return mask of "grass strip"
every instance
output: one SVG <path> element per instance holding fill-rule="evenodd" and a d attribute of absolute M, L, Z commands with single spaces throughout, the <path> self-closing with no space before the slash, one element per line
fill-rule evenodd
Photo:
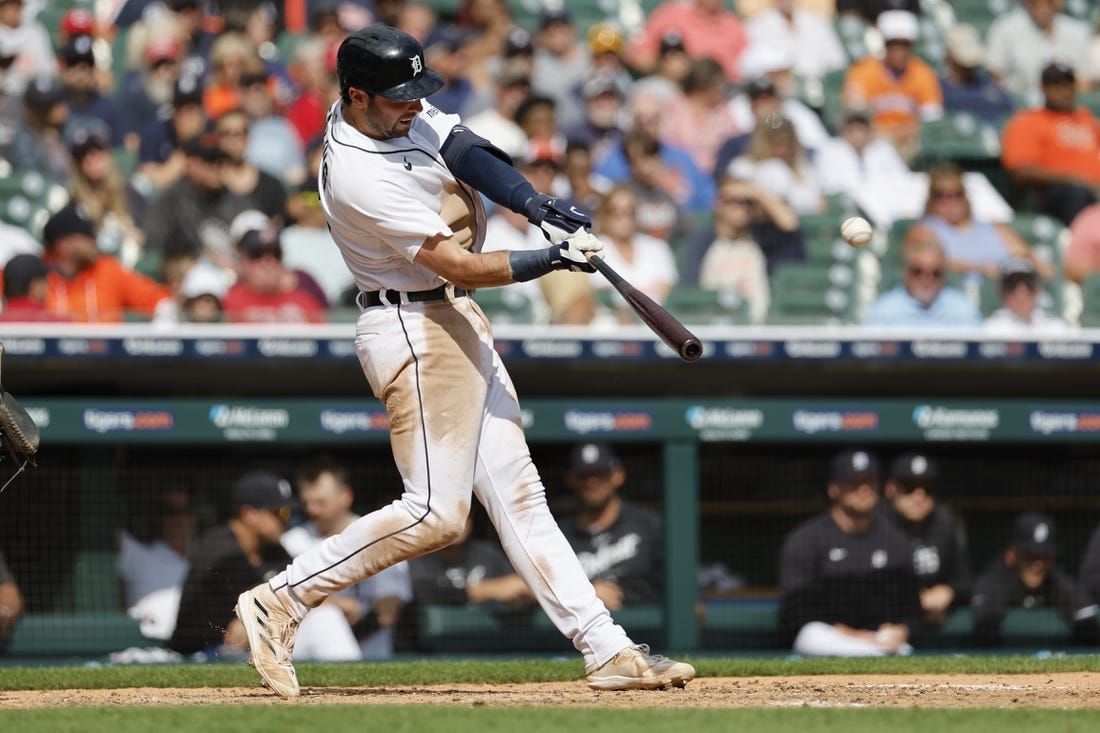
<path fill-rule="evenodd" d="M 883 733 L 942 733 L 946 730 L 973 733 L 997 733 L 1076 732 L 1100 729 L 1100 711 L 985 710 L 845 709 L 648 710 L 549 708 L 512 708 L 437 706 L 273 706 L 263 707 L 218 706 L 167 708 L 151 707 L 0 711 L 0 721 L 6 729 L 29 733 L 40 731 L 86 733 L 109 731 L 113 733 L 145 733 L 157 729 L 234 731 L 311 730 L 381 730 L 391 733 L 444 730 L 448 733 L 544 733 L 567 730 L 598 730 L 602 733 L 636 733 L 640 730 L 690 730 L 694 733 L 741 731 L 766 731 L 770 733 Z"/>
<path fill-rule="evenodd" d="M 685 658 L 695 664 L 701 677 L 886 674 L 1004 674 L 1100 671 L 1100 655 L 1086 655 L 1039 658 L 1034 656 L 924 656 L 872 659 Z M 440 659 L 370 663 L 300 664 L 298 668 L 300 683 L 307 687 L 452 684 L 457 683 L 509 683 L 578 680 L 584 675 L 580 660 L 535 659 L 463 660 Z M 104 689 L 136 687 L 228 687 L 256 685 L 259 677 L 244 664 L 111 665 L 72 667 L 0 667 L 0 690 Z"/>

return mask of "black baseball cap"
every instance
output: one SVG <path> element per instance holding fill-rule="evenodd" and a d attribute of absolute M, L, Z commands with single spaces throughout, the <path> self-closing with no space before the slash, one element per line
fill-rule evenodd
<path fill-rule="evenodd" d="M 1013 526 L 1013 546 L 1018 553 L 1035 556 L 1048 557 L 1054 557 L 1056 553 L 1055 538 L 1055 527 L 1053 519 L 1047 514 L 1039 512 L 1028 512 L 1018 516 Z"/>
<path fill-rule="evenodd" d="M 662 55 L 671 51 L 685 51 L 685 48 L 682 35 L 679 31 L 671 29 L 665 32 L 660 39 L 659 48 L 659 54 Z"/>
<path fill-rule="evenodd" d="M 502 53 L 505 58 L 508 58 L 519 55 L 526 55 L 533 54 L 533 38 L 531 33 L 527 29 L 520 26 L 516 26 L 510 31 L 505 40 Z"/>
<path fill-rule="evenodd" d="M 277 258 L 282 258 L 282 249 L 278 233 L 272 226 L 261 230 L 249 230 L 239 239 L 238 246 L 242 254 L 253 258 L 257 258 L 267 253 L 274 254 Z"/>
<path fill-rule="evenodd" d="M 575 445 L 571 451 L 569 461 L 569 470 L 574 473 L 609 473 L 621 467 L 621 463 L 617 454 L 609 444 L 601 442 L 587 442 Z"/>
<path fill-rule="evenodd" d="M 232 506 L 235 510 L 247 506 L 262 510 L 278 511 L 284 509 L 293 509 L 295 505 L 289 481 L 272 472 L 261 470 L 248 472 L 233 484 L 231 496 Z"/>
<path fill-rule="evenodd" d="M 891 463 L 889 478 L 896 483 L 904 490 L 911 490 L 919 487 L 930 493 L 934 491 L 938 478 L 938 466 L 935 460 L 923 453 L 911 452 L 899 456 Z"/>
<path fill-rule="evenodd" d="M 16 255 L 10 259 L 3 267 L 3 285 L 5 297 L 12 297 L 24 295 L 28 292 L 30 283 L 36 280 L 48 277 L 49 267 L 36 255 L 24 253 Z"/>
<path fill-rule="evenodd" d="M 747 87 L 747 94 L 750 99 L 756 99 L 763 96 L 777 96 L 777 91 L 775 85 L 769 77 L 765 76 L 761 76 L 752 80 Z"/>
<path fill-rule="evenodd" d="M 830 481 L 839 484 L 847 484 L 852 483 L 859 479 L 869 479 L 877 484 L 880 476 L 879 463 L 875 456 L 867 450 L 860 448 L 856 448 L 843 451 L 832 458 L 830 469 Z"/>
<path fill-rule="evenodd" d="M 1053 61 L 1044 66 L 1041 73 L 1041 83 L 1045 85 L 1069 82 L 1074 82 L 1076 77 L 1074 68 L 1069 64 L 1059 61 Z"/>
<path fill-rule="evenodd" d="M 58 240 L 69 235 L 80 234 L 95 238 L 95 227 L 84 206 L 73 201 L 71 201 L 46 221 L 43 230 L 43 241 L 48 248 Z"/>
<path fill-rule="evenodd" d="M 90 36 L 84 35 L 77 35 L 68 41 L 68 42 L 62 49 L 60 55 L 66 66 L 72 66 L 80 63 L 95 64 L 95 59 L 92 46 L 92 40 Z"/>
<path fill-rule="evenodd" d="M 182 147 L 185 156 L 190 157 L 198 158 L 210 163 L 214 163 L 222 160 L 227 157 L 226 153 L 217 145 L 215 137 L 212 133 L 205 133 L 193 137 L 186 141 Z"/>
<path fill-rule="evenodd" d="M 559 7 L 555 8 L 548 8 L 542 12 L 539 25 L 540 29 L 545 29 L 554 25 L 561 24 L 571 24 L 573 21 L 571 12 L 566 7 Z"/>
<path fill-rule="evenodd" d="M 39 76 L 26 86 L 23 97 L 24 105 L 32 109 L 44 112 L 49 110 L 55 105 L 65 101 L 64 91 L 59 81 L 51 76 Z"/>
<path fill-rule="evenodd" d="M 72 157 L 79 162 L 90 150 L 111 150 L 111 140 L 110 130 L 104 122 L 96 118 L 89 118 L 66 132 L 66 144 Z"/>
<path fill-rule="evenodd" d="M 203 87 L 201 79 L 191 74 L 182 74 L 177 80 L 173 94 L 173 106 L 177 108 L 183 106 L 190 104 L 199 105 L 203 105 Z"/>

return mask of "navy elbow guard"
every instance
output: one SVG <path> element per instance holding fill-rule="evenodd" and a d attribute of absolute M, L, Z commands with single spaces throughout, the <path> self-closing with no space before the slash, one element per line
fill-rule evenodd
<path fill-rule="evenodd" d="M 532 186 L 513 166 L 510 156 L 487 140 L 461 125 L 456 125 L 440 148 L 444 162 L 455 177 L 474 188 L 495 203 L 517 212 L 525 213 L 524 204 L 536 194 Z"/>
<path fill-rule="evenodd" d="M 464 125 L 455 125 L 441 147 L 440 152 L 449 169 L 457 175 L 465 162 L 468 154 L 474 149 L 481 149 L 510 167 L 514 164 L 511 157 L 488 140 L 475 133 Z"/>

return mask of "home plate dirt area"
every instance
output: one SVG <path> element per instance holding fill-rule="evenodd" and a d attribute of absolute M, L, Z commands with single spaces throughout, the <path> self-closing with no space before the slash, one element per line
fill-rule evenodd
<path fill-rule="evenodd" d="M 845 675 L 700 678 L 683 688 L 660 691 L 598 692 L 588 689 L 582 681 L 570 682 L 517 684 L 471 684 L 356 687 L 302 687 L 302 697 L 282 701 L 258 685 L 254 687 L 222 688 L 135 688 L 95 690 L 0 691 L 0 708 L 13 709 L 70 706 L 160 706 L 241 704 L 318 705 L 341 704 L 426 704 L 483 706 L 668 707 L 693 708 L 790 707 L 858 708 L 862 707 L 1100 709 L 1100 672 L 1068 673 L 1004 675 Z"/>

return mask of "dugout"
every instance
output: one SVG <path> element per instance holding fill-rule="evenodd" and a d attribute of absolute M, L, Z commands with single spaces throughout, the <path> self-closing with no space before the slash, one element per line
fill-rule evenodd
<path fill-rule="evenodd" d="M 776 561 L 781 540 L 793 526 L 822 509 L 828 458 L 842 446 L 865 444 L 885 461 L 917 445 L 939 457 L 944 499 L 967 521 L 973 570 L 979 573 L 1005 544 L 1015 512 L 1037 508 L 1053 514 L 1059 525 L 1059 562 L 1074 575 L 1087 537 L 1100 520 L 1098 426 L 1092 341 L 1007 344 L 979 339 L 893 339 L 874 342 L 830 331 L 791 335 L 739 330 L 707 341 L 707 357 L 691 367 L 674 362 L 652 339 L 629 332 L 610 339 L 560 334 L 503 334 L 497 345 L 517 377 L 531 449 L 558 515 L 569 508 L 561 477 L 571 443 L 588 438 L 614 443 L 628 471 L 626 496 L 662 513 L 667 529 L 665 601 L 615 614 L 634 635 L 664 649 L 782 654 L 775 632 Z M 144 643 L 120 607 L 113 562 L 119 527 L 135 527 L 156 490 L 177 482 L 195 492 L 205 527 L 224 513 L 228 485 L 248 467 L 262 466 L 290 476 L 297 462 L 322 448 L 350 466 L 360 512 L 392 498 L 398 479 L 387 447 L 384 413 L 364 388 L 342 331 L 274 338 L 223 331 L 156 339 L 120 328 L 98 334 L 8 335 L 4 386 L 18 395 L 41 428 L 43 446 L 37 470 L 22 476 L 0 499 L 0 545 L 24 591 L 29 608 L 2 663 L 20 659 L 99 655 Z M 410 616 L 400 649 L 409 653 L 560 652 L 570 649 L 540 613 L 525 618 L 492 616 L 465 609 L 420 609 Z M 1065 627 L 1047 614 L 1035 613 L 1014 621 L 1008 642 L 1046 648 L 1064 643 Z M 936 645 L 966 649 L 968 619 L 961 613 Z M 588 391 L 606 395 L 548 395 L 564 368 Z"/>

